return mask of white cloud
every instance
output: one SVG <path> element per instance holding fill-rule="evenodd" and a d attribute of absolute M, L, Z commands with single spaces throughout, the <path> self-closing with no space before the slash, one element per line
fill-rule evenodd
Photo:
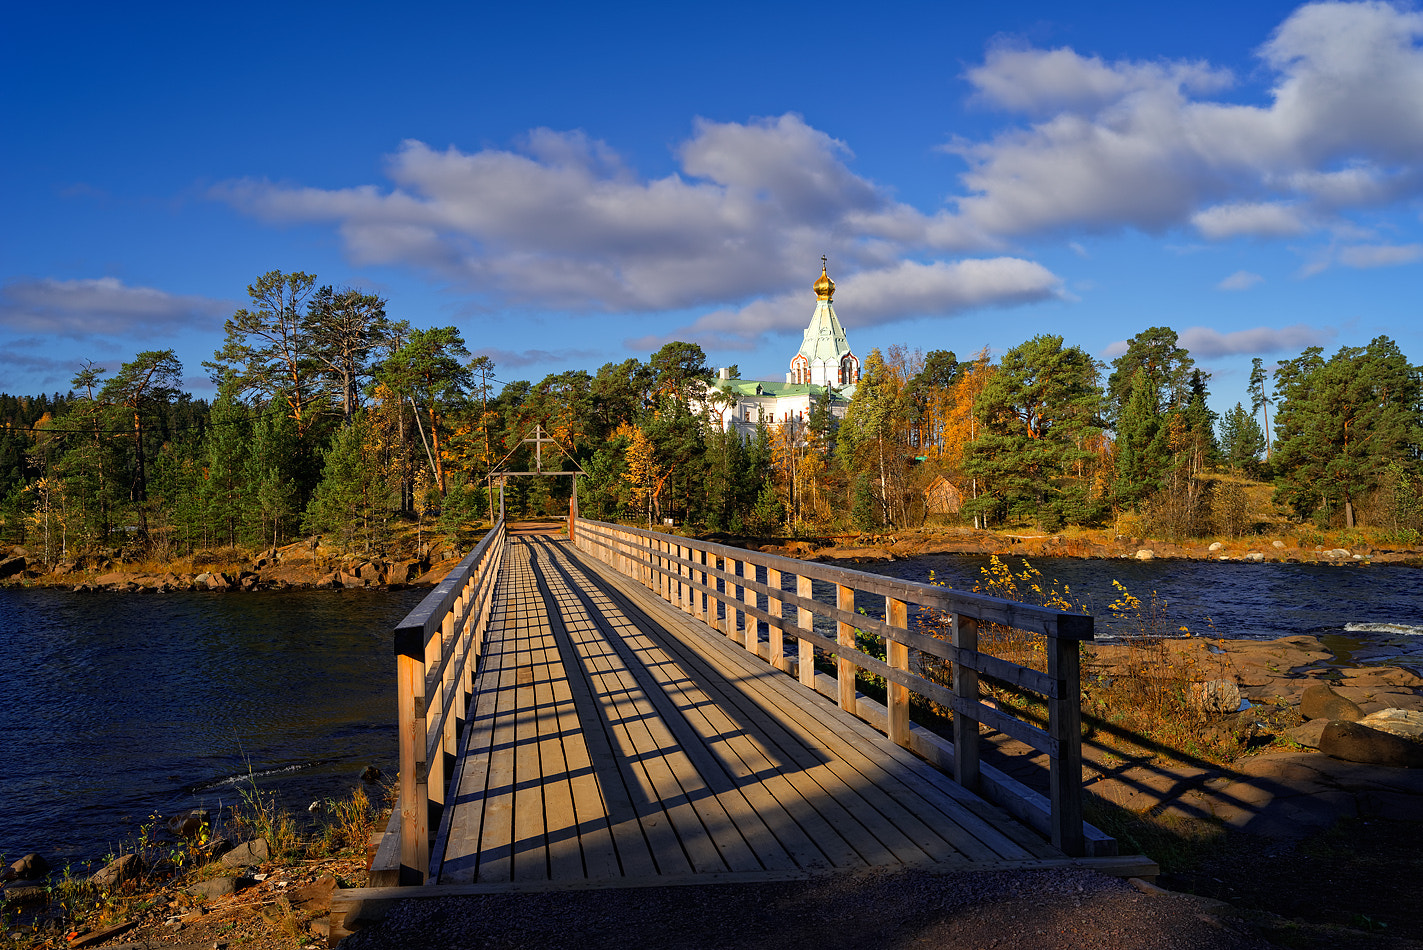
<path fill-rule="evenodd" d="M 1180 333 L 1179 342 L 1196 358 L 1213 358 L 1231 355 L 1258 355 L 1276 352 L 1297 352 L 1311 346 L 1321 345 L 1334 337 L 1334 329 L 1297 324 L 1282 328 L 1261 327 L 1227 333 L 1204 327 L 1191 327 Z"/>
<path fill-rule="evenodd" d="M 1001 238 L 1064 230 L 1108 231 L 1126 227 L 1158 232 L 1193 221 L 1208 238 L 1221 239 L 1242 234 L 1277 236 L 1320 226 L 1333 214 L 1423 193 L 1423 49 L 1423 14 L 1382 2 L 1308 4 L 1293 12 L 1258 51 L 1275 78 L 1268 106 L 1238 105 L 1200 98 L 1225 86 L 1229 74 L 1200 63 L 1106 62 L 1067 50 L 990 50 L 983 65 L 967 73 L 982 99 L 1027 115 L 1035 121 L 980 142 L 956 141 L 945 147 L 969 162 L 956 218 L 965 228 Z"/>
<path fill-rule="evenodd" d="M 1277 237 L 1291 236 L 1303 233 L 1308 228 L 1294 205 L 1282 203 L 1238 203 L 1215 206 L 1196 213 L 1191 220 L 1202 236 L 1215 241 L 1237 236 Z"/>
<path fill-rule="evenodd" d="M 1240 270 L 1223 279 L 1216 285 L 1217 289 L 1228 291 L 1245 291 L 1264 281 L 1262 276 L 1248 271 Z"/>
<path fill-rule="evenodd" d="M 1411 264 L 1423 259 L 1423 244 L 1414 244 L 1404 245 L 1362 245 L 1346 247 L 1339 250 L 1338 259 L 1344 266 L 1363 269 Z"/>
<path fill-rule="evenodd" d="M 219 325 L 220 316 L 233 310 L 229 303 L 198 296 L 174 295 L 154 288 L 129 286 L 114 277 L 91 279 L 61 280 L 51 278 L 11 280 L 0 289 L 0 326 L 16 332 L 36 332 L 66 337 L 111 336 L 139 336 L 191 328 L 210 329 Z"/>
<path fill-rule="evenodd" d="M 949 317 L 984 307 L 1014 305 L 1064 297 L 1061 280 L 1041 264 L 1018 258 L 1000 257 L 929 263 L 901 261 L 880 269 L 861 271 L 836 282 L 835 300 L 854 313 L 853 325 L 858 329 L 921 317 Z M 767 333 L 801 331 L 811 316 L 810 294 L 803 290 L 756 301 L 738 309 L 720 309 L 664 336 L 646 337 L 629 343 L 645 348 L 673 339 L 714 344 L 724 348 L 753 349 Z"/>
<path fill-rule="evenodd" d="M 360 263 L 407 264 L 434 270 L 502 300 L 577 310 L 657 310 L 703 305 L 779 291 L 803 276 L 822 253 L 829 253 L 842 273 L 893 261 L 907 247 L 942 247 L 966 239 L 950 225 L 892 200 L 883 189 L 849 170 L 847 145 L 789 115 L 742 124 L 697 120 L 691 138 L 676 150 L 683 172 L 658 179 L 637 179 L 609 147 L 578 132 L 533 131 L 518 151 L 490 149 L 469 153 L 407 141 L 389 161 L 390 192 L 369 185 L 333 190 L 289 187 L 254 181 L 229 182 L 213 190 L 214 196 L 273 222 L 330 221 L 339 227 L 350 255 Z"/>

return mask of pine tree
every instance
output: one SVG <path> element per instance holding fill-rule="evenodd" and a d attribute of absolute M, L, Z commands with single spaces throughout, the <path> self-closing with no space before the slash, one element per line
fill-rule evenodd
<path fill-rule="evenodd" d="M 1237 402 L 1234 407 L 1225 414 L 1220 425 L 1219 442 L 1225 461 L 1234 471 L 1254 474 L 1258 468 L 1260 453 L 1265 449 L 1265 440 L 1259 425 L 1241 403 Z"/>

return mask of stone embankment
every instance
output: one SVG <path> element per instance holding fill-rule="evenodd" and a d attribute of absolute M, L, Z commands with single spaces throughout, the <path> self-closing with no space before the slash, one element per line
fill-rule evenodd
<path fill-rule="evenodd" d="M 220 561 L 203 555 L 166 565 L 162 570 L 145 570 L 104 557 L 88 557 L 63 561 L 50 568 L 24 548 L 14 548 L 0 557 L 0 584 L 20 583 L 52 587 L 66 587 L 79 591 L 138 592 L 393 588 L 437 583 L 464 553 L 441 542 L 422 544 L 402 557 L 365 557 L 344 553 L 314 538 L 267 550 L 254 557 Z"/>
<path fill-rule="evenodd" d="M 1255 537 L 1226 542 L 1172 543 L 1147 539 L 1082 535 L 1006 534 L 963 528 L 935 532 L 919 531 L 810 539 L 755 546 L 761 551 L 809 560 L 889 560 L 931 554 L 962 554 L 1034 557 L 1061 557 L 1146 560 L 1163 559 L 1340 564 L 1405 563 L 1423 566 L 1423 550 L 1410 547 L 1382 547 L 1360 543 L 1348 548 L 1309 543 L 1293 537 Z"/>

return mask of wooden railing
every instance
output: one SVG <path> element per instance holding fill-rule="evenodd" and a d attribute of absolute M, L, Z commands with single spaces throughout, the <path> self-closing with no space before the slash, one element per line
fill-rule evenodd
<path fill-rule="evenodd" d="M 1071 856 L 1116 854 L 1116 841 L 1082 821 L 1079 643 L 1093 638 L 1093 618 L 982 595 L 601 522 L 578 520 L 576 547 L 639 582 L 684 612 L 743 643 L 745 648 L 838 702 L 841 707 L 876 726 L 894 741 L 951 772 L 959 783 L 993 801 L 1052 839 L 1054 846 Z M 979 760 L 979 724 L 995 729 L 1048 755 L 1050 796 L 1042 795 Z M 978 651 L 979 624 L 991 623 L 1044 636 L 1046 672 L 1016 664 Z M 1042 698 L 1047 708 L 1046 730 L 981 701 L 979 676 Z M 953 712 L 952 742 L 910 722 L 911 691 Z M 952 664 L 949 686 L 922 676 L 910 662 L 911 650 Z M 911 628 L 910 608 L 948 619 L 948 641 Z M 882 706 L 857 693 L 856 676 L 861 669 L 886 680 L 886 702 Z M 883 639 L 885 659 L 870 655 L 857 647 L 857 630 Z M 816 648 L 835 657 L 836 676 L 815 671 Z M 857 606 L 879 612 L 882 603 L 883 619 L 857 611 Z M 857 595 L 884 598 L 875 605 Z"/>
<path fill-rule="evenodd" d="M 506 547 L 506 526 L 500 519 L 473 550 L 394 629 L 394 651 L 397 658 L 400 773 L 399 799 L 372 861 L 370 887 L 424 883 L 429 875 L 431 846 L 442 815 L 458 741 L 465 723 L 479 655 L 482 651 L 493 598 Z"/>

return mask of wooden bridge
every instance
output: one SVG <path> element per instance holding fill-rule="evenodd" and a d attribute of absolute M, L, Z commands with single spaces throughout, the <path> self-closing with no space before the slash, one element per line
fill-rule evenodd
<path fill-rule="evenodd" d="M 339 892 L 332 919 L 361 902 L 398 897 L 725 881 L 785 880 L 852 869 L 914 865 L 963 870 L 1086 865 L 1121 874 L 1155 874 L 1146 858 L 1116 856 L 1116 842 L 1082 821 L 1078 659 L 1080 642 L 1092 638 L 1091 617 L 574 517 L 567 534 L 498 525 L 396 629 L 401 757 L 400 801 L 372 861 L 371 887 Z M 1050 795 L 1039 794 L 978 760 L 979 734 L 996 728 L 1050 756 Z M 1015 665 L 977 649 L 981 623 L 1025 630 L 1043 638 L 1046 670 Z M 1048 712 L 1046 730 L 982 701 L 979 675 L 1039 697 Z M 952 740 L 911 722 L 912 693 L 953 714 Z M 883 703 L 861 694 L 855 679 L 863 670 L 884 684 Z M 918 621 L 931 616 L 947 624 L 948 639 L 929 635 Z"/>

